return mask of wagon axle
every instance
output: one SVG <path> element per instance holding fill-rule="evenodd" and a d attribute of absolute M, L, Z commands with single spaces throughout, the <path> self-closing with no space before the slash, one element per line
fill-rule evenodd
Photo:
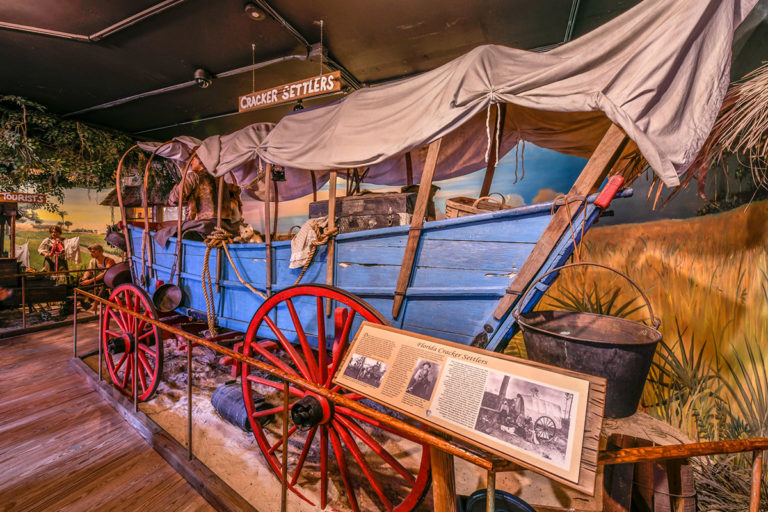
<path fill-rule="evenodd" d="M 112 337 L 107 340 L 107 351 L 112 355 L 124 353 L 132 354 L 135 346 L 133 334 L 126 333 L 119 337 Z M 146 345 L 149 346 L 154 346 L 154 339 L 148 339 Z"/>
<path fill-rule="evenodd" d="M 301 430 L 308 430 L 320 424 L 326 424 L 332 420 L 335 411 L 333 403 L 324 397 L 308 394 L 296 402 L 291 409 L 291 418 L 294 424 Z"/>

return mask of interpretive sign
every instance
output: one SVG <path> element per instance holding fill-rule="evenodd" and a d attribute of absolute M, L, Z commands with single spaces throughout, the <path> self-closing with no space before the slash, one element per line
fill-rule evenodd
<path fill-rule="evenodd" d="M 594 494 L 599 435 L 604 406 L 605 379 L 458 344 L 393 328 L 364 322 L 353 340 L 333 380 L 337 384 L 456 436 L 472 444 L 587 493 Z"/>
<path fill-rule="evenodd" d="M 239 112 L 254 110 L 296 100 L 339 91 L 341 87 L 340 71 L 335 71 L 331 73 L 316 76 L 295 82 L 247 94 L 239 97 L 238 104 Z"/>
<path fill-rule="evenodd" d="M 24 193 L 18 192 L 0 192 L 0 202 L 13 202 L 24 203 L 45 204 L 47 199 L 45 194 Z"/>

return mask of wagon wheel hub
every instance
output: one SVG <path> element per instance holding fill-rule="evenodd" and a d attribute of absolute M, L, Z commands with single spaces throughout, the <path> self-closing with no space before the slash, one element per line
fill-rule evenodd
<path fill-rule="evenodd" d="M 308 430 L 317 425 L 322 424 L 326 424 L 333 418 L 334 412 L 334 404 L 325 398 L 314 394 L 308 394 L 293 404 L 291 411 L 291 419 L 296 426 L 303 430 Z"/>
<path fill-rule="evenodd" d="M 121 336 L 116 337 L 112 337 L 107 340 L 107 349 L 110 354 L 116 354 L 125 353 L 132 354 L 135 345 L 133 336 L 124 332 Z"/>

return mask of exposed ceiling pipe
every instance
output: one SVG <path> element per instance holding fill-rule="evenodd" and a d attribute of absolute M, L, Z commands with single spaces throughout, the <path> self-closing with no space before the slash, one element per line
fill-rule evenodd
<path fill-rule="evenodd" d="M 566 43 L 571 41 L 573 35 L 573 31 L 580 3 L 580 0 L 573 0 L 569 17 L 568 23 L 567 25 L 563 42 Z"/>
<path fill-rule="evenodd" d="M 193 79 L 185 82 L 145 92 L 114 100 L 98 105 L 65 114 L 61 117 L 69 117 L 84 114 L 94 111 L 107 109 L 141 99 L 162 94 L 197 85 Z M 238 75 L 275 64 L 291 60 L 305 60 L 308 58 L 306 54 L 293 54 L 285 56 L 226 71 L 216 74 L 214 78 L 223 78 Z"/>
<path fill-rule="evenodd" d="M 312 46 L 308 41 L 293 25 L 280 15 L 272 6 L 268 4 L 266 0 L 254 0 L 260 8 L 288 31 L 298 41 L 307 48 L 308 53 L 311 51 Z M 339 70 L 345 82 L 353 89 L 358 89 L 362 87 L 362 83 L 349 71 L 342 65 L 336 61 L 331 56 L 326 53 L 324 56 L 324 63 L 333 70 Z"/>
<path fill-rule="evenodd" d="M 52 30 L 31 26 L 5 22 L 0 21 L 0 29 L 4 29 L 45 36 L 58 38 L 80 42 L 89 43 L 97 42 L 103 39 L 160 13 L 182 3 L 187 0 L 164 0 L 164 1 L 154 5 L 138 13 L 128 17 L 104 29 L 89 35 L 84 35 Z"/>
<path fill-rule="evenodd" d="M 172 124 L 133 132 L 136 135 L 147 133 L 193 124 L 240 114 L 239 110 L 225 113 L 187 121 Z M 347 91 L 342 90 L 319 95 L 312 98 L 314 99 L 333 96 L 345 93 Z M 285 103 L 281 103 L 268 106 L 263 108 L 265 110 L 267 109 L 285 105 Z"/>

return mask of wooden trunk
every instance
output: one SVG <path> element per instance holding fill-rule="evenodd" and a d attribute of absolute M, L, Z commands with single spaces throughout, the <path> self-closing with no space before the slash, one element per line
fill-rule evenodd
<path fill-rule="evenodd" d="M 336 198 L 336 212 L 337 224 L 341 233 L 404 225 L 410 224 L 416 199 L 417 193 L 388 193 L 384 194 L 369 194 Z M 309 207 L 309 218 L 324 217 L 328 215 L 328 200 L 312 202 Z"/>

